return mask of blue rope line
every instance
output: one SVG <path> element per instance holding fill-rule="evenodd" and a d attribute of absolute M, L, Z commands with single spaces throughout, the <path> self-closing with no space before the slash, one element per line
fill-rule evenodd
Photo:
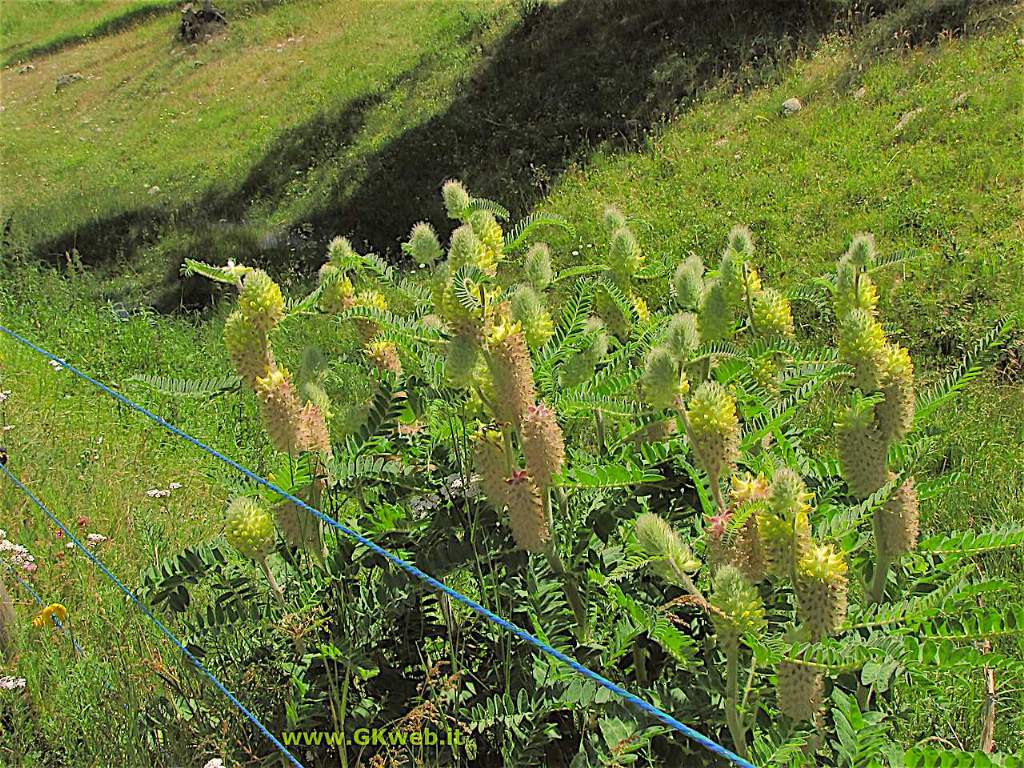
<path fill-rule="evenodd" d="M 470 598 L 447 586 L 414 565 L 339 522 L 175 426 L 101 382 L 93 378 L 8 328 L 0 325 L 0 331 L 64 368 L 162 427 L 236 470 L 254 482 L 272 491 L 315 516 L 328 525 L 358 542 L 411 575 L 463 604 L 498 626 L 508 631 L 650 715 L 717 755 L 742 768 L 757 768 L 752 763 L 660 709 L 585 666 L 511 622 L 499 616 Z"/>
<path fill-rule="evenodd" d="M 39 606 L 45 607 L 46 605 L 41 596 L 29 582 L 25 580 L 18 574 L 16 569 L 6 560 L 0 560 L 21 586 L 27 590 Z M 55 626 L 60 630 L 68 633 L 74 648 L 79 655 L 85 655 L 84 649 L 79 643 L 72 633 L 62 623 L 55 615 L 51 615 L 51 619 Z"/>
<path fill-rule="evenodd" d="M 99 558 L 80 541 L 10 470 L 6 465 L 0 463 L 0 468 L 27 497 L 46 514 L 93 563 L 112 582 L 126 595 L 189 660 L 199 671 L 206 675 L 240 712 L 247 717 L 296 768 L 305 768 L 270 731 L 219 681 L 149 609 L 139 598 L 116 577 Z"/>

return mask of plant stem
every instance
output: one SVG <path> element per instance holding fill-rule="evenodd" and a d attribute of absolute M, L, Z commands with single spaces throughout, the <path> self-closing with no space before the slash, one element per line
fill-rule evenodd
<path fill-rule="evenodd" d="M 646 671 L 645 650 L 638 637 L 633 641 L 632 648 L 632 653 L 637 685 L 646 687 L 648 683 Z"/>
<path fill-rule="evenodd" d="M 731 642 L 725 650 L 727 663 L 726 700 L 726 719 L 736 754 L 743 758 L 747 756 L 745 729 L 740 717 L 738 697 L 738 679 L 739 647 L 738 642 Z"/>
<path fill-rule="evenodd" d="M 872 582 L 869 588 L 867 596 L 869 605 L 881 603 L 886 585 L 888 572 L 891 565 L 891 559 L 879 553 L 876 558 Z"/>
<path fill-rule="evenodd" d="M 545 551 L 545 555 L 553 571 L 561 578 L 567 600 L 572 608 L 578 627 L 578 635 L 581 640 L 587 638 L 589 627 L 588 617 L 584 603 L 574 576 L 567 571 L 558 553 L 554 538 L 554 530 L 551 500 L 551 494 L 545 489 L 543 493 L 544 502 L 552 537 Z"/>
<path fill-rule="evenodd" d="M 266 578 L 269 585 L 278 602 L 283 609 L 286 605 L 283 591 L 279 585 L 269 566 L 266 555 L 259 557 L 257 561 Z"/>
<path fill-rule="evenodd" d="M 595 409 L 594 413 L 596 433 L 598 446 L 598 456 L 604 456 L 606 452 L 606 448 L 603 415 L 601 409 Z"/>

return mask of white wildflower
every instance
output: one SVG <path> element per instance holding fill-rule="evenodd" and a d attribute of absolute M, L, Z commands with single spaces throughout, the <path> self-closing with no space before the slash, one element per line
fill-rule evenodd
<path fill-rule="evenodd" d="M 2 676 L 0 679 L 0 690 L 20 690 L 25 688 L 26 682 L 25 678 L 19 678 L 8 676 Z"/>
<path fill-rule="evenodd" d="M 94 546 L 103 542 L 107 541 L 109 539 L 105 535 L 97 533 L 89 533 L 86 538 L 88 543 Z"/>

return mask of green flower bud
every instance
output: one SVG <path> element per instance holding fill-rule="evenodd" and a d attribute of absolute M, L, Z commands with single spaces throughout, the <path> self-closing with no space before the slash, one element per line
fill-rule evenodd
<path fill-rule="evenodd" d="M 248 497 L 237 497 L 231 501 L 227 510 L 225 522 L 225 536 L 229 544 L 246 557 L 256 560 L 263 557 L 273 549 L 275 529 L 272 516 L 256 501 Z"/>
<path fill-rule="evenodd" d="M 447 342 L 445 358 L 445 374 L 448 381 L 454 386 L 460 388 L 467 388 L 471 386 L 478 357 L 479 348 L 472 338 L 462 335 L 457 335 Z"/>
<path fill-rule="evenodd" d="M 463 220 L 472 201 L 470 195 L 459 181 L 455 180 L 447 180 L 442 187 L 442 196 L 448 217 L 457 220 Z"/>
<path fill-rule="evenodd" d="M 736 225 L 730 231 L 728 238 L 728 249 L 741 256 L 741 262 L 753 257 L 754 251 L 753 237 L 751 231 L 747 227 L 740 225 Z"/>
<path fill-rule="evenodd" d="M 544 291 L 550 286 L 554 277 L 549 247 L 543 243 L 535 243 L 527 253 L 524 262 L 524 272 L 527 280 L 533 288 L 539 291 Z"/>
<path fill-rule="evenodd" d="M 603 216 L 603 223 L 609 232 L 613 232 L 625 226 L 626 220 L 622 212 L 615 205 L 609 205 L 604 209 Z"/>
<path fill-rule="evenodd" d="M 675 407 L 679 405 L 688 388 L 685 375 L 681 377 L 678 365 L 668 347 L 655 347 L 648 351 L 645 360 L 641 386 L 646 402 L 653 408 L 659 410 Z"/>
<path fill-rule="evenodd" d="M 419 222 L 411 229 L 407 250 L 416 263 L 429 267 L 435 264 L 442 257 L 443 251 L 434 230 L 429 223 Z"/>
<path fill-rule="evenodd" d="M 700 336 L 697 325 L 697 317 L 691 313 L 673 315 L 668 324 L 665 335 L 665 344 L 675 360 L 680 363 L 688 362 L 700 343 Z"/>
<path fill-rule="evenodd" d="M 459 227 L 452 234 L 449 256 L 449 267 L 453 275 L 464 266 L 468 265 L 475 266 L 483 272 L 490 275 L 496 274 L 497 263 L 495 254 L 488 249 L 476 234 L 471 226 L 467 224 Z"/>
<path fill-rule="evenodd" d="M 707 286 L 703 294 L 699 316 L 699 325 L 700 335 L 703 341 L 708 343 L 728 339 L 732 336 L 735 322 L 733 310 L 726 298 L 725 293 L 719 281 L 711 281 Z"/>
<path fill-rule="evenodd" d="M 360 258 L 347 238 L 342 236 L 338 236 L 331 240 L 328 246 L 328 261 L 334 266 L 342 270 L 351 268 L 352 264 Z"/>
<path fill-rule="evenodd" d="M 670 525 L 667 521 L 653 513 L 646 512 L 637 517 L 635 529 L 638 541 L 646 554 L 652 559 L 650 566 L 654 573 L 668 582 L 680 586 L 685 586 L 688 575 L 697 571 L 700 567 L 701 563 L 694 555 L 690 547 Z"/>
<path fill-rule="evenodd" d="M 874 265 L 876 250 L 874 238 L 871 234 L 865 233 L 858 233 L 854 237 L 846 254 L 853 265 L 860 269 L 869 269 Z"/>
<path fill-rule="evenodd" d="M 551 317 L 537 293 L 532 287 L 524 285 L 518 288 L 512 296 L 510 305 L 512 319 L 522 324 L 528 345 L 532 349 L 536 349 L 541 347 L 550 339 L 554 332 L 554 325 Z"/>
<path fill-rule="evenodd" d="M 623 226 L 614 231 L 611 240 L 608 262 L 613 275 L 620 284 L 626 284 L 642 266 L 643 256 L 638 242 L 633 234 L 628 228 Z"/>
<path fill-rule="evenodd" d="M 677 266 L 672 281 L 672 287 L 677 304 L 684 309 L 695 309 L 699 307 L 704 289 L 704 266 L 699 256 L 691 255 Z"/>

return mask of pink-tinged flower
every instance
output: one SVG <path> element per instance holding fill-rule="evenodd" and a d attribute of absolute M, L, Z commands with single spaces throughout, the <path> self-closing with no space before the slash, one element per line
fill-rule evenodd
<path fill-rule="evenodd" d="M 29 574 L 34 574 L 38 569 L 38 565 L 34 562 L 26 562 L 22 567 L 25 572 Z"/>
<path fill-rule="evenodd" d="M 79 527 L 83 528 L 87 526 L 89 522 L 88 518 L 83 515 L 79 516 L 77 522 Z"/>
<path fill-rule="evenodd" d="M 209 761 L 205 764 L 203 768 L 223 768 L 223 763 L 222 759 L 218 758 L 214 758 Z"/>
<path fill-rule="evenodd" d="M 65 544 L 66 549 L 70 550 L 75 548 L 75 543 L 70 541 Z"/>
<path fill-rule="evenodd" d="M 0 677 L 0 690 L 20 690 L 25 688 L 26 682 L 25 678 L 19 678 L 8 676 Z"/>
<path fill-rule="evenodd" d="M 87 543 L 94 546 L 99 544 L 108 540 L 108 537 L 98 533 L 91 533 L 87 535 Z"/>
<path fill-rule="evenodd" d="M 64 537 L 64 533 L 62 529 L 56 529 L 55 534 L 56 538 L 61 539 Z"/>
<path fill-rule="evenodd" d="M 166 497 L 170 495 L 170 491 L 163 489 L 151 489 L 146 491 L 146 495 L 151 498 L 161 498 Z"/>
<path fill-rule="evenodd" d="M 710 517 L 708 521 L 708 534 L 715 539 L 720 539 L 727 532 L 732 515 L 729 511 Z"/>
<path fill-rule="evenodd" d="M 181 488 L 182 488 L 182 484 L 177 482 L 172 482 L 168 484 L 168 490 L 172 490 L 170 491 L 177 490 Z"/>

